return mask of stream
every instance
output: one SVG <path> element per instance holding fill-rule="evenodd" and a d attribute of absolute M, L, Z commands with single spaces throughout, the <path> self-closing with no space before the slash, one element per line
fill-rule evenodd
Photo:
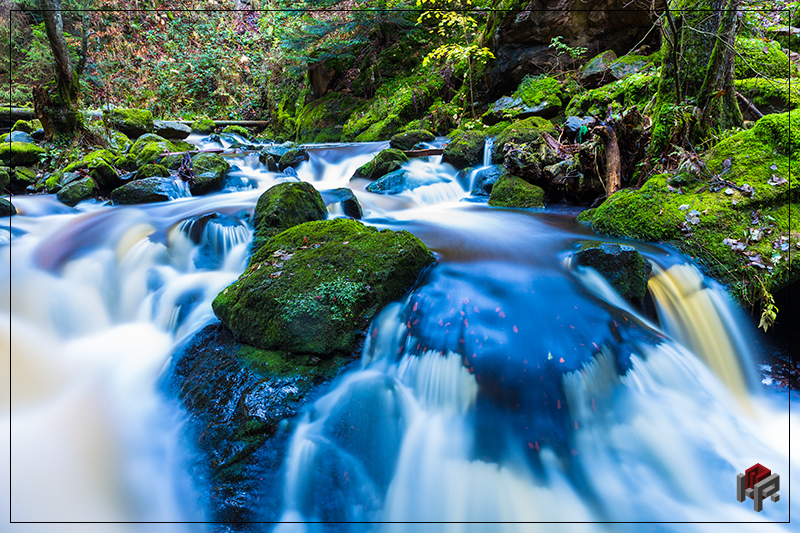
<path fill-rule="evenodd" d="M 223 191 L 200 197 L 183 196 L 165 203 L 114 207 L 90 200 L 70 209 L 48 194 L 13 198 L 20 215 L 0 219 L 0 261 L 11 268 L 0 271 L 0 349 L 8 363 L 0 444 L 9 457 L 2 491 L 11 504 L 2 520 L 13 531 L 209 531 L 198 490 L 188 469 L 193 453 L 182 430 L 188 414 L 157 386 L 178 346 L 215 319 L 210 302 L 245 269 L 252 235 L 249 219 L 258 197 L 275 183 L 299 179 L 313 184 L 328 202 L 332 188 L 351 187 L 363 206 L 365 224 L 415 233 L 437 255 L 437 261 L 405 300 L 388 305 L 371 324 L 360 365 L 341 376 L 296 421 L 277 486 L 263 488 L 264 517 L 277 516 L 284 523 L 253 526 L 266 531 L 417 531 L 426 528 L 404 522 L 450 522 L 427 526 L 430 531 L 729 531 L 735 521 L 737 531 L 791 531 L 789 487 L 800 472 L 790 461 L 790 435 L 798 427 L 796 395 L 760 384 L 752 354 L 756 347 L 751 324 L 733 304 L 724 289 L 670 247 L 634 242 L 654 267 L 649 286 L 653 309 L 646 313 L 623 300 L 596 271 L 576 268 L 570 258 L 583 240 L 605 241 L 573 220 L 581 209 L 558 205 L 539 210 L 498 209 L 470 195 L 475 173 L 461 178 L 437 156 L 404 164 L 420 186 L 393 196 L 367 192 L 368 181 L 348 179 L 388 143 L 313 145 L 294 177 L 267 171 L 256 155 L 225 154 L 233 168 Z M 781 499 L 756 514 L 751 500 L 736 502 L 736 475 L 758 462 L 781 476 Z M 235 135 L 216 142 L 193 134 L 188 140 L 203 148 L 230 147 Z M 345 216 L 332 202 L 328 217 Z"/>

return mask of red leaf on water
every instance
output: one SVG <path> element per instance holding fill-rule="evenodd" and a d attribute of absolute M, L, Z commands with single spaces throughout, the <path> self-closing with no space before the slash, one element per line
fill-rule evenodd
<path fill-rule="evenodd" d="M 513 331 L 514 333 L 518 333 L 518 329 L 516 325 L 513 326 Z"/>

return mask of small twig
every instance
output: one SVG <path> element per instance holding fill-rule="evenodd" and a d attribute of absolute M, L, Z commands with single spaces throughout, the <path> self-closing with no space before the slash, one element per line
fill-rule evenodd
<path fill-rule="evenodd" d="M 755 107 L 753 103 L 740 93 L 737 91 L 735 91 L 736 96 L 745 107 L 758 119 L 762 118 L 763 114 Z"/>

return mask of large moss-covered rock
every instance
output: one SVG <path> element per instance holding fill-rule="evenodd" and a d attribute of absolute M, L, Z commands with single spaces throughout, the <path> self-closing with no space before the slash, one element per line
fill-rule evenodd
<path fill-rule="evenodd" d="M 196 120 L 190 125 L 192 132 L 204 134 L 208 134 L 213 133 L 216 127 L 214 121 L 208 118 L 201 118 Z"/>
<path fill-rule="evenodd" d="M 707 170 L 732 184 L 708 184 L 706 174 L 693 175 L 686 172 L 653 176 L 638 190 L 626 189 L 617 192 L 596 209 L 584 212 L 578 219 L 587 222 L 599 233 L 640 240 L 668 242 L 696 260 L 710 274 L 733 288 L 733 294 L 743 299 L 760 297 L 761 285 L 754 277 L 759 277 L 769 291 L 783 287 L 800 277 L 798 269 L 789 269 L 789 258 L 795 258 L 800 237 L 800 187 L 795 179 L 789 180 L 789 175 L 800 175 L 800 162 L 796 154 L 800 141 L 800 115 L 790 116 L 786 113 L 768 115 L 759 120 L 754 128 L 740 132 L 720 142 L 704 156 Z"/>
<path fill-rule="evenodd" d="M 574 255 L 574 261 L 577 266 L 593 268 L 602 275 L 617 292 L 627 300 L 641 302 L 645 295 L 649 276 L 652 268 L 649 262 L 633 246 L 614 243 L 604 243 L 590 242 L 583 245 Z"/>
<path fill-rule="evenodd" d="M 520 120 L 536 116 L 550 119 L 557 115 L 561 110 L 566 102 L 565 97 L 567 93 L 563 85 L 557 79 L 547 76 L 526 76 L 511 96 L 501 98 L 492 104 L 489 110 L 482 116 L 482 120 L 485 124 L 494 125 L 506 120 Z"/>
<path fill-rule="evenodd" d="M 14 125 L 11 130 L 12 133 L 18 131 L 26 133 L 31 134 L 40 129 L 42 129 L 41 121 L 37 119 L 34 119 L 29 121 L 23 120 L 18 120 Z"/>
<path fill-rule="evenodd" d="M 408 157 L 400 150 L 390 148 L 384 150 L 379 153 L 370 161 L 357 169 L 351 179 L 361 178 L 371 180 L 375 180 L 389 173 L 400 169 L 403 163 L 408 162 Z"/>
<path fill-rule="evenodd" d="M 7 167 L 0 166 L 0 192 L 5 191 L 8 187 L 10 183 L 11 179 L 9 168 Z"/>
<path fill-rule="evenodd" d="M 20 165 L 30 165 L 38 163 L 41 155 L 47 153 L 44 149 L 34 144 L 19 142 L 5 142 L 0 144 L 0 159 L 7 165 L 15 166 Z"/>
<path fill-rule="evenodd" d="M 110 150 L 116 154 L 126 154 L 132 145 L 130 138 L 120 131 L 104 125 L 103 121 L 99 120 L 92 120 L 92 117 L 85 112 L 83 124 L 85 128 Z"/>
<path fill-rule="evenodd" d="M 290 167 L 294 167 L 300 163 L 309 159 L 309 156 L 306 150 L 302 148 L 292 148 L 281 155 L 278 161 L 278 167 L 280 171 L 283 171 Z"/>
<path fill-rule="evenodd" d="M 442 162 L 451 164 L 457 169 L 461 169 L 472 166 L 479 166 L 482 164 L 484 147 L 486 140 L 484 134 L 480 132 L 470 131 L 462 131 L 453 135 L 449 143 L 445 146 L 443 151 Z"/>
<path fill-rule="evenodd" d="M 15 206 L 11 203 L 9 199 L 4 197 L 0 197 L 0 217 L 7 217 L 15 215 L 17 212 Z"/>
<path fill-rule="evenodd" d="M 580 79 L 581 83 L 590 88 L 594 88 L 614 80 L 611 71 L 611 66 L 618 58 L 616 54 L 613 50 L 607 50 L 596 56 L 587 62 L 582 68 L 580 72 Z"/>
<path fill-rule="evenodd" d="M 782 50 L 780 44 L 774 41 L 755 38 L 738 37 L 735 42 L 736 57 L 734 58 L 735 78 L 739 79 L 761 77 L 787 79 L 798 74 L 798 67 L 791 64 L 789 57 Z"/>
<path fill-rule="evenodd" d="M 137 168 L 147 164 L 157 162 L 162 156 L 162 154 L 180 151 L 171 142 L 156 134 L 147 134 L 142 136 L 131 146 L 129 154 Z"/>
<path fill-rule="evenodd" d="M 434 134 L 427 130 L 421 129 L 411 129 L 393 136 L 390 140 L 390 147 L 399 150 L 410 150 L 420 143 L 428 143 L 435 140 Z"/>
<path fill-rule="evenodd" d="M 544 193 L 543 189 L 535 185 L 529 183 L 520 178 L 504 172 L 499 178 L 493 186 L 491 192 L 489 200 L 489 205 L 497 207 L 526 208 L 544 207 Z"/>
<path fill-rule="evenodd" d="M 106 121 L 109 126 L 123 133 L 128 137 L 135 138 L 153 131 L 154 123 L 152 113 L 148 110 L 135 109 L 115 108 L 115 109 L 103 112 Z"/>
<path fill-rule="evenodd" d="M 237 339 L 263 349 L 288 351 L 294 353 L 329 355 L 357 350 L 359 335 L 383 306 L 401 297 L 413 286 L 423 269 L 434 261 L 433 255 L 416 237 L 405 231 L 378 230 L 351 219 L 338 218 L 330 221 L 310 222 L 296 226 L 272 238 L 254 254 L 246 270 L 235 283 L 221 292 L 213 302 L 213 310 Z"/>
<path fill-rule="evenodd" d="M 622 79 L 588 91 L 582 91 L 573 96 L 567 105 L 565 112 L 567 116 L 580 116 L 589 115 L 606 118 L 609 104 L 615 112 L 635 106 L 642 110 L 657 90 L 659 77 L 654 73 L 646 70 L 627 76 Z"/>
<path fill-rule="evenodd" d="M 245 128 L 241 126 L 233 125 L 225 126 L 221 132 L 221 134 L 233 134 L 238 135 L 246 139 L 250 139 L 250 132 Z"/>
<path fill-rule="evenodd" d="M 313 101 L 304 106 L 298 115 L 296 123 L 298 143 L 316 143 L 337 142 L 341 140 L 343 126 L 360 102 L 350 95 L 334 92 L 326 95 L 321 99 Z"/>
<path fill-rule="evenodd" d="M 167 201 L 174 189 L 170 178 L 152 177 L 133 181 L 126 184 L 113 190 L 111 194 L 111 199 L 116 205 L 150 203 Z"/>
<path fill-rule="evenodd" d="M 33 187 L 37 181 L 37 173 L 35 169 L 28 167 L 17 166 L 11 170 L 11 183 L 12 187 L 18 190 L 30 190 L 29 187 Z"/>
<path fill-rule="evenodd" d="M 230 165 L 224 158 L 217 154 L 209 153 L 198 153 L 192 157 L 192 163 L 194 174 L 194 183 L 189 185 L 192 195 L 201 195 L 218 190 L 222 187 L 225 177 L 231 169 Z"/>
<path fill-rule="evenodd" d="M 324 220 L 327 215 L 325 204 L 319 192 L 310 184 L 306 182 L 288 182 L 275 185 L 262 194 L 259 198 L 255 208 L 253 222 L 255 230 L 253 245 L 253 250 L 257 250 L 270 238 L 292 227 L 306 222 Z"/>
<path fill-rule="evenodd" d="M 57 192 L 57 198 L 63 203 L 69 206 L 74 206 L 80 202 L 94 197 L 98 189 L 96 184 L 91 177 L 87 177 L 72 182 L 67 185 Z"/>
<path fill-rule="evenodd" d="M 800 104 L 800 84 L 789 79 L 748 78 L 735 80 L 735 89 L 752 103 L 762 114 L 782 113 L 797 108 Z M 740 105 L 743 115 L 747 118 L 753 120 L 759 118 L 752 115 L 747 107 Z"/>
<path fill-rule="evenodd" d="M 548 133 L 552 135 L 558 135 L 549 121 L 539 117 L 533 117 L 511 124 L 499 134 L 495 139 L 492 150 L 492 164 L 502 163 L 503 159 L 505 146 L 507 143 L 520 144 L 528 143 L 538 146 L 544 143 L 543 133 Z"/>
<path fill-rule="evenodd" d="M 141 179 L 153 177 L 169 177 L 170 173 L 168 169 L 162 165 L 158 164 L 146 164 L 137 170 L 135 177 L 137 179 Z"/>

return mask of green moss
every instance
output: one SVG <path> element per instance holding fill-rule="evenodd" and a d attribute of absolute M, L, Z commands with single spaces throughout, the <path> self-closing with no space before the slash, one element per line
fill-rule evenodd
<path fill-rule="evenodd" d="M 538 146 L 544 142 L 542 134 L 546 132 L 558 136 L 552 125 L 548 120 L 537 117 L 532 117 L 521 121 L 513 123 L 504 129 L 495 139 L 492 152 L 492 163 L 495 164 L 502 162 L 503 156 L 503 149 L 506 143 L 514 143 L 518 144 L 527 143 L 531 143 Z"/>
<path fill-rule="evenodd" d="M 206 134 L 213 133 L 216 127 L 214 121 L 208 118 L 201 118 L 194 121 L 190 126 L 193 132 L 197 133 Z"/>
<path fill-rule="evenodd" d="M 299 224 L 311 221 L 324 220 L 328 214 L 323 200 L 319 192 L 310 184 L 306 182 L 288 183 L 289 182 L 275 185 L 262 194 L 259 198 L 254 211 L 253 223 L 255 232 L 252 249 L 257 250 L 268 240 L 275 235 Z"/>
<path fill-rule="evenodd" d="M 189 186 L 193 195 L 201 195 L 218 190 L 222 187 L 225 177 L 230 170 L 231 166 L 224 158 L 217 154 L 209 153 L 198 153 L 192 157 L 192 164 L 194 175 L 194 182 Z"/>
<path fill-rule="evenodd" d="M 515 176 L 504 172 L 493 186 L 488 203 L 492 206 L 499 207 L 522 208 L 535 208 L 544 206 L 544 192 L 542 188 L 531 184 Z"/>
<path fill-rule="evenodd" d="M 107 124 L 112 128 L 118 130 L 126 135 L 130 137 L 137 137 L 153 131 L 153 118 L 152 113 L 148 110 L 134 109 L 116 108 L 110 111 L 107 110 L 102 112 Z"/>
<path fill-rule="evenodd" d="M 90 176 L 70 183 L 57 192 L 57 198 L 63 203 L 72 207 L 82 201 L 93 197 L 97 191 L 97 186 Z"/>
<path fill-rule="evenodd" d="M 0 192 L 5 191 L 9 185 L 10 181 L 10 176 L 8 167 L 0 167 Z"/>
<path fill-rule="evenodd" d="M 735 89 L 749 100 L 764 114 L 786 111 L 797 108 L 800 103 L 800 83 L 791 83 L 789 79 L 776 79 L 750 78 L 735 80 Z"/>
<path fill-rule="evenodd" d="M 224 134 L 228 133 L 231 134 L 235 134 L 240 136 L 246 139 L 250 139 L 250 132 L 245 128 L 240 126 L 234 125 L 228 125 L 223 129 L 221 133 Z"/>
<path fill-rule="evenodd" d="M 735 72 L 735 78 L 740 79 L 757 77 L 768 78 L 778 78 L 787 79 L 798 75 L 798 67 L 792 65 L 789 58 L 781 49 L 779 43 L 762 39 L 738 37 L 735 42 L 735 49 L 737 54 L 734 60 Z"/>
<path fill-rule="evenodd" d="M 296 139 L 298 143 L 313 143 L 336 142 L 341 141 L 343 125 L 358 106 L 360 102 L 351 96 L 334 92 L 327 95 L 304 106 L 297 116 L 296 123 L 297 134 Z"/>
<path fill-rule="evenodd" d="M 5 198 L 0 198 L 0 217 L 7 217 L 15 215 L 17 212 L 15 206 L 11 203 L 9 199 Z"/>
<path fill-rule="evenodd" d="M 21 120 L 16 121 L 11 130 L 11 132 L 20 131 L 30 134 L 37 130 L 42 129 L 41 121 L 37 119 L 34 119 L 29 121 Z"/>
<path fill-rule="evenodd" d="M 14 141 L 9 143 L 7 142 L 0 144 L 0 159 L 6 164 L 11 166 L 24 165 L 30 165 L 38 163 L 41 155 L 43 155 L 47 152 L 42 148 L 33 144 Z"/>
<path fill-rule="evenodd" d="M 551 101 L 551 103 L 556 103 L 560 106 L 561 98 L 565 92 L 564 86 L 557 79 L 547 76 L 535 76 L 537 77 L 526 76 L 513 95 L 519 96 L 526 105 L 531 106 L 535 106 L 544 101 Z"/>
<path fill-rule="evenodd" d="M 351 179 L 361 178 L 371 180 L 375 180 L 393 171 L 400 169 L 403 163 L 408 162 L 408 157 L 400 150 L 391 148 L 383 150 L 379 153 L 370 161 L 357 169 Z"/>
<path fill-rule="evenodd" d="M 356 348 L 359 334 L 382 307 L 391 301 L 401 298 L 416 280 L 423 268 L 434 260 L 433 256 L 419 240 L 408 232 L 379 231 L 350 219 L 340 218 L 328 221 L 310 222 L 296 226 L 272 238 L 254 254 L 247 269 L 236 282 L 217 296 L 213 303 L 214 312 L 239 340 L 264 349 L 311 354 L 350 353 Z"/>
<path fill-rule="evenodd" d="M 115 189 L 111 193 L 111 199 L 116 205 L 131 204 L 138 204 L 160 202 L 169 200 L 169 194 L 171 187 L 168 179 L 153 177 L 136 180 L 125 184 Z"/>
<path fill-rule="evenodd" d="M 146 164 L 139 168 L 136 174 L 136 179 L 140 179 L 154 177 L 169 177 L 170 173 L 168 169 L 161 165 L 157 164 Z"/>
<path fill-rule="evenodd" d="M 613 243 L 599 243 L 595 241 L 589 241 L 581 244 L 581 248 L 575 254 L 574 259 L 575 265 L 592 268 L 599 272 L 620 295 L 631 301 L 641 301 L 645 297 L 651 266 L 635 247 Z"/>
<path fill-rule="evenodd" d="M 606 117 L 609 104 L 616 111 L 637 105 L 642 110 L 656 92 L 658 87 L 658 75 L 652 73 L 638 72 L 622 79 L 594 89 L 577 94 L 572 98 L 568 104 L 565 112 L 567 116 L 580 116 L 589 115 Z"/>
<path fill-rule="evenodd" d="M 800 113 L 787 113 L 767 115 L 757 121 L 755 126 L 752 131 L 756 138 L 762 142 L 773 147 L 780 153 L 784 155 L 792 155 L 796 161 L 798 157 L 797 151 L 800 147 Z"/>
<path fill-rule="evenodd" d="M 461 131 L 453 135 L 450 141 L 444 148 L 443 153 L 442 162 L 451 164 L 457 169 L 461 169 L 482 164 L 484 147 L 486 139 L 483 133 L 471 131 Z"/>
<path fill-rule="evenodd" d="M 407 129 L 406 131 L 397 134 L 392 137 L 390 141 L 390 147 L 401 150 L 410 150 L 420 143 L 427 143 L 432 142 L 435 138 L 434 134 L 427 130 L 423 129 Z"/>
<path fill-rule="evenodd" d="M 112 128 L 107 127 L 100 121 L 91 121 L 89 116 L 84 116 L 83 121 L 84 127 L 102 143 L 107 148 L 116 154 L 124 154 L 129 150 L 132 144 L 128 136 L 123 133 Z"/>

